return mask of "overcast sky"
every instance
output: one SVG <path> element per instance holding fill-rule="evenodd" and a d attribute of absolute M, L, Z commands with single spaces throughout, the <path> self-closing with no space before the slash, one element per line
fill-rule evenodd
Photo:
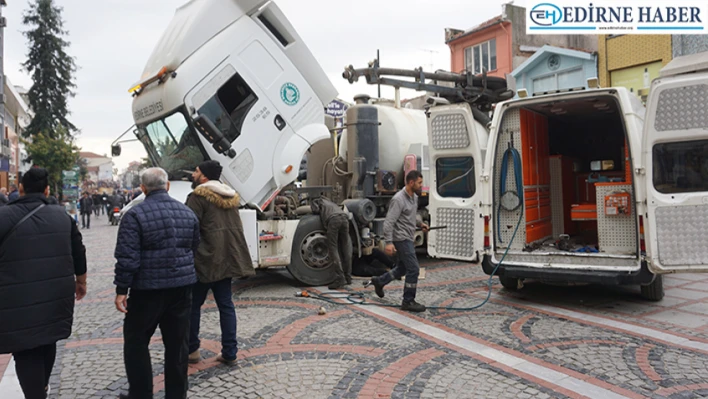
<path fill-rule="evenodd" d="M 411 69 L 420 66 L 430 70 L 451 68 L 449 48 L 444 44 L 444 28 L 466 29 L 500 14 L 503 0 L 490 0 L 475 2 L 468 0 L 357 0 L 276 0 L 278 4 L 319 61 L 344 100 L 351 101 L 354 95 L 360 93 L 376 94 L 376 88 L 362 82 L 352 85 L 340 77 L 345 65 L 364 67 L 376 54 L 376 48 L 380 49 L 383 66 Z M 76 97 L 70 101 L 71 120 L 81 131 L 78 141 L 83 150 L 104 154 L 110 153 L 110 142 L 132 125 L 131 98 L 127 90 L 137 81 L 155 44 L 170 21 L 176 9 L 188 0 L 54 0 L 64 8 L 63 17 L 71 45 L 67 52 L 75 57 L 78 65 Z M 5 73 L 14 85 L 31 87 L 31 79 L 19 66 L 26 59 L 27 47 L 21 17 L 29 2 L 25 0 L 8 0 L 3 12 L 8 21 L 5 36 Z M 121 171 L 130 162 L 146 155 L 140 144 L 132 143 L 123 146 L 123 154 L 113 160 Z M 382 96 L 392 98 L 394 89 L 382 89 Z M 413 97 L 416 93 L 404 93 L 404 97 Z M 516 5 L 524 5 L 525 1 L 516 1 Z"/>

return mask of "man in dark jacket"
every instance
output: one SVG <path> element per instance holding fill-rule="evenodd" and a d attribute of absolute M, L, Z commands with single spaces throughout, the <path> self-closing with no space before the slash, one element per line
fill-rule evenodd
<path fill-rule="evenodd" d="M 94 215 L 97 217 L 101 216 L 100 215 L 102 206 L 101 201 L 101 196 L 97 193 L 91 194 L 91 198 L 93 202 L 93 207 Z"/>
<path fill-rule="evenodd" d="M 327 234 L 327 240 L 330 256 L 333 260 L 333 264 L 335 268 L 336 278 L 328 287 L 330 289 L 338 289 L 352 283 L 351 271 L 352 263 L 352 253 L 347 249 L 351 249 L 349 233 L 349 222 L 348 217 L 341 207 L 323 197 L 312 200 L 311 208 L 314 214 L 319 215 Z"/>
<path fill-rule="evenodd" d="M 10 193 L 8 194 L 8 198 L 10 202 L 17 200 L 20 196 L 20 194 L 16 185 L 14 184 L 10 184 L 9 189 L 10 187 Z"/>
<path fill-rule="evenodd" d="M 142 190 L 148 194 L 144 202 L 125 213 L 119 229 L 115 253 L 116 260 L 115 273 L 116 296 L 115 303 L 117 310 L 126 314 L 123 328 L 124 342 L 124 357 L 129 385 L 129 395 L 122 394 L 120 398 L 152 398 L 153 388 L 153 377 L 149 349 L 151 337 L 159 325 L 165 350 L 165 380 L 166 398 L 185 398 L 188 388 L 187 376 L 189 320 L 192 298 L 192 287 L 197 281 L 194 265 L 194 256 L 199 244 L 199 221 L 190 208 L 168 196 L 169 185 L 167 172 L 160 168 L 149 168 L 141 174 Z"/>
<path fill-rule="evenodd" d="M 80 201 L 80 210 L 81 216 L 82 228 L 86 228 L 90 229 L 91 214 L 93 211 L 93 202 L 91 197 L 89 197 L 88 193 L 84 192 L 81 200 Z"/>
<path fill-rule="evenodd" d="M 221 175 L 222 168 L 218 162 L 209 160 L 201 163 L 192 176 L 194 191 L 189 195 L 186 203 L 199 218 L 201 242 L 195 257 L 195 265 L 199 282 L 194 286 L 189 349 L 189 363 L 198 363 L 201 359 L 199 351 L 200 344 L 199 333 L 201 313 L 200 309 L 206 299 L 207 293 L 211 288 L 219 311 L 222 340 L 222 352 L 216 360 L 226 364 L 235 364 L 238 347 L 236 335 L 237 321 L 232 297 L 231 284 L 232 278 L 241 278 L 255 274 L 245 237 L 239 213 L 240 197 L 234 190 L 218 181 Z"/>
<path fill-rule="evenodd" d="M 17 376 L 26 398 L 30 399 L 45 398 L 49 380 L 56 354 L 56 342 L 69 337 L 72 329 L 74 301 L 82 299 L 86 293 L 86 257 L 81 235 L 76 225 L 62 207 L 47 204 L 48 174 L 45 169 L 34 167 L 24 174 L 20 188 L 22 195 L 19 199 L 0 209 L 0 321 L 0 353 L 12 353 L 15 360 Z"/>

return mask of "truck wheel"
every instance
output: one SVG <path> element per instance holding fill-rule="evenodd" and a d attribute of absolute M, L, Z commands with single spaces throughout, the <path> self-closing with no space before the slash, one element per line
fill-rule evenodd
<path fill-rule="evenodd" d="M 512 291 L 517 291 L 523 287 L 523 283 L 521 283 L 521 280 L 517 278 L 508 277 L 504 276 L 499 276 L 499 278 L 500 282 L 505 289 Z"/>
<path fill-rule="evenodd" d="M 291 261 L 287 268 L 293 277 L 305 285 L 318 286 L 326 285 L 332 282 L 336 277 L 333 265 L 329 255 L 326 238 L 326 232 L 318 216 L 311 215 L 301 219 L 294 236 L 291 257 Z"/>
<path fill-rule="evenodd" d="M 645 299 L 651 301 L 661 301 L 664 296 L 663 279 L 663 275 L 656 275 L 654 280 L 651 284 L 647 285 L 641 286 L 641 296 Z"/>

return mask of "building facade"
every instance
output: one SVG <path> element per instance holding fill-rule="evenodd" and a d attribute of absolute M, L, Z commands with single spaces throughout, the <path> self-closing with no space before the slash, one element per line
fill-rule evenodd
<path fill-rule="evenodd" d="M 488 75 L 502 77 L 512 72 L 545 45 L 578 49 L 591 52 L 597 51 L 597 40 L 595 35 L 526 35 L 526 8 L 504 3 L 502 9 L 502 14 L 467 30 L 461 30 L 449 28 L 445 30 L 445 40 L 451 51 L 451 68 L 453 72 L 472 71 L 475 75 L 486 71 Z"/>
<path fill-rule="evenodd" d="M 658 77 L 662 67 L 672 60 L 672 35 L 599 35 L 598 40 L 598 71 L 601 87 L 623 87 L 627 88 L 644 100 L 646 100 L 652 80 Z"/>
<path fill-rule="evenodd" d="M 92 189 L 99 188 L 103 186 L 112 186 L 113 180 L 113 163 L 111 158 L 90 152 L 80 152 L 80 159 L 86 168 L 88 173 L 86 177 L 86 180 L 83 185 L 85 188 Z"/>
<path fill-rule="evenodd" d="M 7 77 L 4 78 L 4 85 L 5 103 L 0 105 L 0 117 L 4 128 L 2 133 L 1 148 L 2 159 L 0 159 L 0 186 L 4 187 L 11 184 L 19 185 L 23 173 L 27 171 L 31 165 L 26 162 L 27 154 L 20 139 L 25 127 L 28 125 L 31 119 L 29 108 L 15 88 Z"/>
<path fill-rule="evenodd" d="M 587 87 L 587 79 L 597 77 L 597 54 L 593 52 L 575 50 L 543 45 L 536 53 L 510 73 L 515 78 L 517 90 L 525 89 L 529 95 L 559 90 Z"/>

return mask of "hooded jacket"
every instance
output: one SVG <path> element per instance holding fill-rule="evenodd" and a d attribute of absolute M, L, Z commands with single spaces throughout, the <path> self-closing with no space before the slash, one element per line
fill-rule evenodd
<path fill-rule="evenodd" d="M 195 257 L 195 265 L 199 281 L 203 283 L 210 283 L 229 278 L 241 278 L 255 274 L 239 213 L 240 197 L 233 189 L 215 180 L 211 180 L 197 187 L 187 198 L 186 205 L 193 210 L 199 220 L 200 226 L 201 241 Z"/>

